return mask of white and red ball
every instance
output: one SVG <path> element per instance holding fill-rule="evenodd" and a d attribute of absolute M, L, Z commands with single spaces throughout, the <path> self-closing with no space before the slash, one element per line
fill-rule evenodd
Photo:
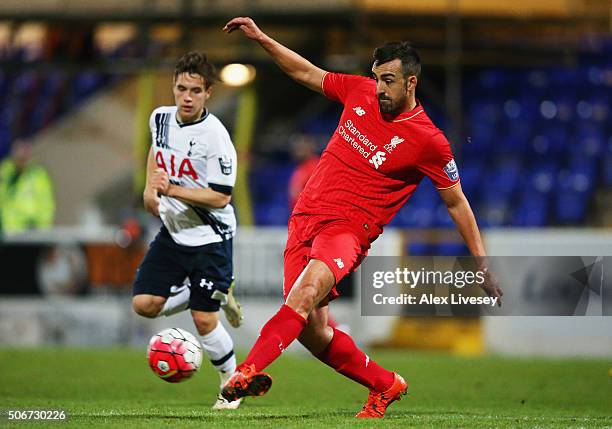
<path fill-rule="evenodd" d="M 174 383 L 186 380 L 193 376 L 201 366 L 202 358 L 202 346 L 196 337 L 187 331 L 179 328 L 171 328 L 162 331 L 156 334 L 150 339 L 147 351 L 147 356 L 149 365 L 154 373 L 165 381 Z"/>

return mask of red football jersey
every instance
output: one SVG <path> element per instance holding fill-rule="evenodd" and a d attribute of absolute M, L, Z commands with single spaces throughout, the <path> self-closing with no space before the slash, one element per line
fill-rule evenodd
<path fill-rule="evenodd" d="M 294 209 L 293 214 L 320 214 L 354 221 L 355 225 L 366 229 L 371 243 L 381 232 L 383 228 L 410 197 L 424 176 L 429 177 L 438 189 L 450 188 L 459 182 L 459 175 L 449 143 L 442 132 L 431 121 L 421 105 L 389 121 L 383 119 L 378 105 L 375 80 L 366 77 L 334 73 L 328 73 L 323 77 L 322 90 L 327 97 L 343 104 L 344 108 L 339 124 L 322 155 L 318 165 L 302 193 Z"/>

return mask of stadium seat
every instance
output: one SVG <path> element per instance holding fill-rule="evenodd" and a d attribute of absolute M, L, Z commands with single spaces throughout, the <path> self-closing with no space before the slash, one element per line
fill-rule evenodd
<path fill-rule="evenodd" d="M 412 242 L 407 245 L 407 254 L 415 256 L 431 256 L 435 255 L 436 250 L 435 246 L 428 243 L 418 242 Z"/>
<path fill-rule="evenodd" d="M 436 227 L 445 228 L 451 228 L 455 225 L 453 221 L 448 212 L 447 208 L 444 204 L 440 204 L 436 207 L 435 214 L 434 223 Z"/>
<path fill-rule="evenodd" d="M 465 244 L 461 242 L 443 242 L 436 245 L 433 249 L 434 255 L 439 256 L 464 256 L 469 255 L 469 251 Z"/>
<path fill-rule="evenodd" d="M 608 153 L 604 158 L 602 164 L 603 178 L 602 176 L 603 185 L 608 187 L 612 186 L 612 153 Z"/>
<path fill-rule="evenodd" d="M 544 192 L 537 188 L 527 188 L 522 192 L 515 210 L 512 214 L 512 219 L 511 224 L 515 226 L 528 227 L 538 227 L 546 225 L 549 221 L 550 199 L 550 187 L 546 186 Z"/>
<path fill-rule="evenodd" d="M 586 216 L 586 194 L 582 192 L 571 191 L 567 191 L 557 195 L 556 206 L 556 219 L 558 223 L 571 225 L 578 224 L 584 221 Z"/>

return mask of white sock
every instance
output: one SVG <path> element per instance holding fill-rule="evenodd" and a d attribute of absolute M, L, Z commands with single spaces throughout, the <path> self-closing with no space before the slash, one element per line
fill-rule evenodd
<path fill-rule="evenodd" d="M 159 314 L 159 316 L 170 316 L 185 310 L 188 308 L 189 300 L 191 292 L 188 284 L 184 284 L 180 286 L 171 286 L 171 295 L 167 299 L 162 309 Z"/>
<path fill-rule="evenodd" d="M 221 387 L 236 369 L 236 359 L 233 348 L 234 348 L 233 341 L 229 334 L 223 325 L 219 322 L 214 330 L 202 337 L 202 345 L 215 369 L 219 372 Z"/>

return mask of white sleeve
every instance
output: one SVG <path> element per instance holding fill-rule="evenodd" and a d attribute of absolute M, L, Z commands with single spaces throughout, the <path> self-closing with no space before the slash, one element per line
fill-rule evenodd
<path fill-rule="evenodd" d="M 237 155 L 233 144 L 226 130 L 212 132 L 208 138 L 207 165 L 207 180 L 210 187 L 215 191 L 230 195 L 235 184 L 236 179 L 237 161 Z"/>
<path fill-rule="evenodd" d="M 154 110 L 151 114 L 149 118 L 149 127 L 151 140 L 151 144 L 154 145 L 155 143 L 156 128 L 155 121 L 155 116 L 156 110 Z"/>

